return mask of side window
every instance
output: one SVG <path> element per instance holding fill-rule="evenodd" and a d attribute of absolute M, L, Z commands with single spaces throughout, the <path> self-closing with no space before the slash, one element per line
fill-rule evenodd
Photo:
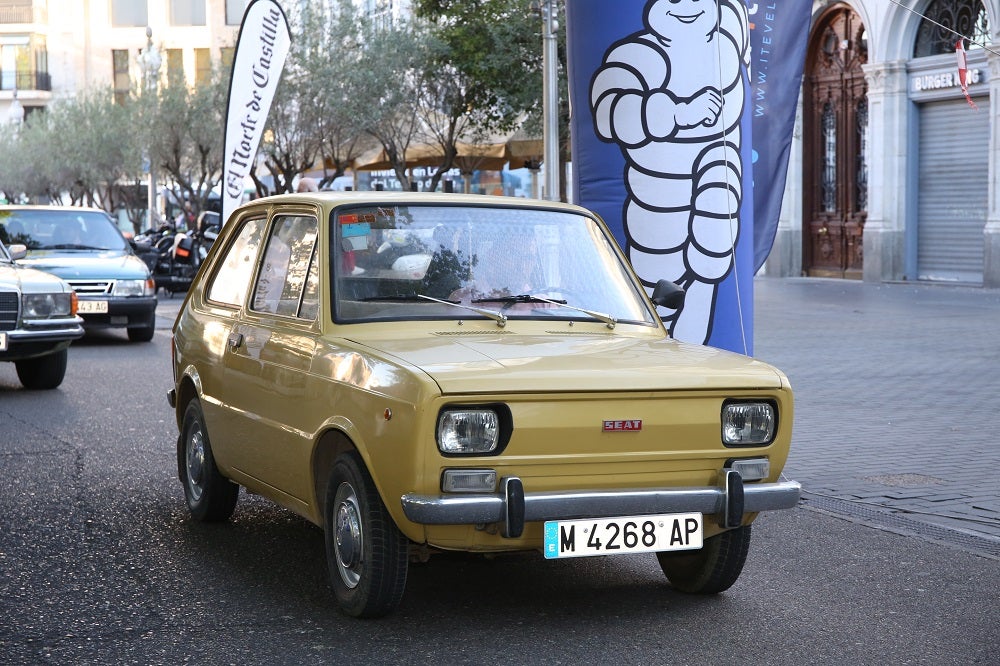
<path fill-rule="evenodd" d="M 254 271 L 256 258 L 262 237 L 265 219 L 260 218 L 248 220 L 244 225 L 227 251 L 225 256 L 208 289 L 208 300 L 237 307 L 244 302 Z"/>
<path fill-rule="evenodd" d="M 312 259 L 306 281 L 305 288 L 299 313 L 300 318 L 311 320 L 315 320 L 318 312 L 319 303 L 318 296 L 319 275 L 318 274 L 318 259 L 316 251 L 314 250 Z"/>
<path fill-rule="evenodd" d="M 290 316 L 299 316 L 301 305 L 305 305 L 311 289 L 311 301 L 316 302 L 316 280 L 310 273 L 317 233 L 317 223 L 315 218 L 302 216 L 281 216 L 276 218 L 271 228 L 251 306 L 254 311 Z"/>

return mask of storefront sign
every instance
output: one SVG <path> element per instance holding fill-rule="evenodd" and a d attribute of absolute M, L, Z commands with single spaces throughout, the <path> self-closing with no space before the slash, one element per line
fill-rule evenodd
<path fill-rule="evenodd" d="M 922 74 L 911 77 L 911 92 L 917 92 L 928 91 L 956 87 L 961 88 L 961 83 L 957 69 L 954 71 L 950 71 Z M 985 80 L 981 70 L 977 69 L 970 69 L 968 72 L 968 84 L 971 85 L 977 84 Z"/>

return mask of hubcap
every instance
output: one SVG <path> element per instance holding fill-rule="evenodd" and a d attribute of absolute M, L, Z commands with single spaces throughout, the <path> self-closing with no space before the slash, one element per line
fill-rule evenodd
<path fill-rule="evenodd" d="M 338 489 L 336 497 L 335 532 L 335 544 L 338 569 L 342 580 L 349 589 L 357 586 L 360 580 L 363 561 L 363 536 L 358 501 L 354 490 L 349 483 L 342 483 Z"/>
<path fill-rule="evenodd" d="M 200 428 L 194 428 L 190 433 L 187 440 L 186 458 L 187 485 L 193 501 L 200 500 L 204 487 L 204 479 L 205 453 L 203 433 Z"/>

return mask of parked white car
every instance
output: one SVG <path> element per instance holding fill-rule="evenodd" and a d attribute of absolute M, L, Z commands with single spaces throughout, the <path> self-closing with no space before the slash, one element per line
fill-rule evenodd
<path fill-rule="evenodd" d="M 9 251 L 0 241 L 0 361 L 14 362 L 19 380 L 26 389 L 54 389 L 62 383 L 67 366 L 68 348 L 72 341 L 83 335 L 82 319 L 76 314 L 78 301 L 76 294 L 67 282 L 51 274 L 15 264 L 15 260 L 26 256 L 26 246 L 19 244 L 12 245 Z"/>

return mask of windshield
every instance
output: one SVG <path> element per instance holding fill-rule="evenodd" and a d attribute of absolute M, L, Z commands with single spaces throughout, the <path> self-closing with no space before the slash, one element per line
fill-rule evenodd
<path fill-rule="evenodd" d="M 600 321 L 595 313 L 623 322 L 653 325 L 653 315 L 612 248 L 612 243 L 593 218 L 572 213 L 521 208 L 411 205 L 340 209 L 333 214 L 331 235 L 336 319 L 342 322 L 399 319 L 534 318 Z"/>
<path fill-rule="evenodd" d="M 109 217 L 102 212 L 93 210 L 51 209 L 0 209 L 0 241 L 9 244 L 20 243 L 26 245 L 29 251 L 42 250 L 106 250 L 123 251 L 127 249 L 126 242 Z"/>

